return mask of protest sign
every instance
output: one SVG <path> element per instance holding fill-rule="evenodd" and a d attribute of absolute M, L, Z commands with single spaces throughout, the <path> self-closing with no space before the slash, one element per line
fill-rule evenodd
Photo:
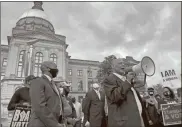
<path fill-rule="evenodd" d="M 16 107 L 13 117 L 11 122 L 10 127 L 27 127 L 29 121 L 31 110 L 31 108 Z"/>
<path fill-rule="evenodd" d="M 175 104 L 162 104 L 161 106 L 163 121 L 164 126 L 173 125 L 182 124 L 181 119 L 181 113 L 182 115 L 181 110 L 181 104 L 179 103 Z"/>
<path fill-rule="evenodd" d="M 163 82 L 165 82 L 178 79 L 178 78 L 174 69 L 169 69 L 171 70 L 166 70 L 162 72 L 161 73 L 162 79 L 163 77 Z"/>

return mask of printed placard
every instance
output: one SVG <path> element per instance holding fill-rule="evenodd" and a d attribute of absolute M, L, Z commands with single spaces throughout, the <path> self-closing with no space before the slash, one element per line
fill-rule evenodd
<path fill-rule="evenodd" d="M 27 127 L 30 117 L 31 112 L 31 108 L 16 107 L 13 117 L 11 122 L 10 127 Z"/>
<path fill-rule="evenodd" d="M 161 104 L 161 108 L 162 112 L 163 122 L 164 126 L 173 125 L 182 124 L 181 117 L 182 112 L 181 111 L 181 103 L 176 103 L 178 104 Z"/>

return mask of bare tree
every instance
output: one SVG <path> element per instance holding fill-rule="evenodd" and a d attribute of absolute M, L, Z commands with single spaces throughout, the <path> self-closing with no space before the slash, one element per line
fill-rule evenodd
<path fill-rule="evenodd" d="M 112 61 L 117 58 L 116 57 L 115 55 L 111 55 L 107 57 L 106 56 L 104 60 L 100 65 L 100 69 L 98 70 L 97 77 L 98 81 L 101 82 L 104 78 L 105 76 L 109 75 L 112 71 Z"/>

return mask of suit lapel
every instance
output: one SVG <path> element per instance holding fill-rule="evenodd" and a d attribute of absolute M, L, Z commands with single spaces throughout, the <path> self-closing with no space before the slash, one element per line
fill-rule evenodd
<path fill-rule="evenodd" d="M 42 77 L 49 82 L 49 85 L 58 96 L 59 96 L 59 94 L 55 89 L 53 86 L 53 85 L 46 76 L 43 75 Z M 57 90 L 58 90 L 58 89 L 57 88 Z"/>
<path fill-rule="evenodd" d="M 92 93 L 95 93 L 93 95 L 97 96 L 95 97 L 98 98 L 98 100 L 100 100 L 95 90 L 92 90 Z"/>

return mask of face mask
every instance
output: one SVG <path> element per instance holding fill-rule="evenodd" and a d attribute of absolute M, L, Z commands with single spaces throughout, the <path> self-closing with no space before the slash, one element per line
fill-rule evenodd
<path fill-rule="evenodd" d="M 65 95 L 68 95 L 70 91 L 71 90 L 67 87 L 64 88 Z"/>
<path fill-rule="evenodd" d="M 150 91 L 149 94 L 151 96 L 155 95 L 153 94 L 155 93 Z"/>
<path fill-rule="evenodd" d="M 164 92 L 163 94 L 165 97 L 169 97 L 169 93 L 168 92 Z"/>
<path fill-rule="evenodd" d="M 72 98 L 72 102 L 75 103 L 76 102 L 75 98 Z"/>
<path fill-rule="evenodd" d="M 52 78 L 55 78 L 57 76 L 58 70 L 59 69 L 50 69 L 49 73 L 50 72 L 52 76 Z"/>

